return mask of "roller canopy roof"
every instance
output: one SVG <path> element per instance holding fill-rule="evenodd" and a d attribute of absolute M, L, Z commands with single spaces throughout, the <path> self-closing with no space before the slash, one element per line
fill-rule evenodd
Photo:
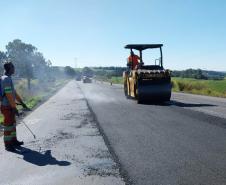
<path fill-rule="evenodd" d="M 143 50 L 148 49 L 159 48 L 163 46 L 163 44 L 128 44 L 130 45 L 126 45 L 125 48 L 128 49 L 130 49 Z"/>

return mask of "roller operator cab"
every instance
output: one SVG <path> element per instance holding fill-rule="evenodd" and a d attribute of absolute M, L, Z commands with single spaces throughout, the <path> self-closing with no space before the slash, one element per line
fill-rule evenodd
<path fill-rule="evenodd" d="M 133 63 L 133 56 L 131 58 L 131 62 L 127 64 L 128 67 L 126 71 L 123 72 L 124 87 L 125 97 L 132 97 L 136 99 L 138 103 L 144 103 L 148 101 L 161 102 L 169 101 L 171 97 L 171 88 L 172 90 L 170 71 L 163 68 L 162 44 L 131 44 L 125 46 L 126 49 L 130 49 L 131 56 L 133 54 L 133 50 L 138 50 L 139 54 L 140 62 L 136 67 L 132 69 Z M 160 49 L 160 58 L 155 60 L 154 64 L 158 60 L 160 64 L 150 65 L 144 65 L 142 57 L 142 52 L 147 49 Z"/>

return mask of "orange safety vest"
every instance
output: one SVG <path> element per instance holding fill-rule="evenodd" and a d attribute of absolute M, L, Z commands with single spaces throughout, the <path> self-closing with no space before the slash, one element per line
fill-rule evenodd
<path fill-rule="evenodd" d="M 132 69 L 136 69 L 135 68 L 139 63 L 138 59 L 139 61 L 140 59 L 140 57 L 136 55 L 133 55 L 133 57 L 130 55 L 128 58 L 128 62 L 133 62 L 132 65 Z"/>

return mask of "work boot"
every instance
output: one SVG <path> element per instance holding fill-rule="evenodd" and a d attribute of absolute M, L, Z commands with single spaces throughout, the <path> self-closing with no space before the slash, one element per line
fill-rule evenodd
<path fill-rule="evenodd" d="M 15 152 L 16 151 L 13 145 L 6 145 L 5 148 L 5 150 L 11 152 Z"/>
<path fill-rule="evenodd" d="M 19 141 L 17 140 L 13 142 L 13 145 L 16 146 L 20 146 L 24 144 L 24 142 L 23 141 Z"/>

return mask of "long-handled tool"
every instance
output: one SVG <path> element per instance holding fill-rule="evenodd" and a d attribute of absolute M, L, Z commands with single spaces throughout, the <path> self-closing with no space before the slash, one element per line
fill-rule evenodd
<path fill-rule="evenodd" d="M 36 138 L 36 136 L 35 135 L 27 125 L 23 120 L 21 122 L 23 123 L 33 136 L 34 138 L 35 140 Z"/>

